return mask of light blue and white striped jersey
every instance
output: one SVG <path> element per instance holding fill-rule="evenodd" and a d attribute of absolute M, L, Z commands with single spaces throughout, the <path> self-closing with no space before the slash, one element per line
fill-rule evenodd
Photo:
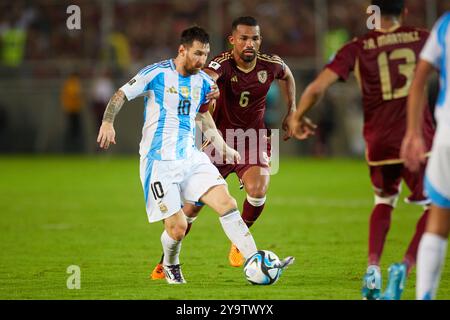
<path fill-rule="evenodd" d="M 434 65 L 439 70 L 440 76 L 440 91 L 436 105 L 435 112 L 436 121 L 440 124 L 445 124 L 450 127 L 450 46 L 450 12 L 448 12 L 442 16 L 435 25 L 421 53 L 420 58 Z"/>
<path fill-rule="evenodd" d="M 201 106 L 207 102 L 206 95 L 210 92 L 213 81 L 205 72 L 201 71 L 196 75 L 183 76 L 177 72 L 173 60 L 167 60 L 145 67 L 126 84 L 120 88 L 125 94 L 128 101 L 140 96 L 144 96 L 144 123 L 140 145 L 140 156 L 156 160 L 178 160 L 188 158 L 195 147 L 195 118 Z"/>

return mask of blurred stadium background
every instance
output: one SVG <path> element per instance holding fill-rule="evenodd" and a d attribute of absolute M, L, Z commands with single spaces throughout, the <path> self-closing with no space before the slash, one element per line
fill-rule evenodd
<path fill-rule="evenodd" d="M 138 143 L 141 137 L 143 102 L 138 99 L 126 104 L 116 119 L 117 145 L 100 154 L 95 143 L 99 122 L 107 102 L 114 91 L 144 66 L 176 55 L 180 31 L 194 23 L 205 27 L 213 37 L 211 57 L 228 47 L 226 39 L 233 18 L 242 15 L 255 15 L 261 24 L 263 39 L 262 51 L 280 55 L 294 72 L 297 86 L 297 97 L 338 48 L 352 37 L 366 32 L 366 9 L 371 1 L 355 0 L 152 0 L 70 1 L 56 0 L 0 1 L 0 299 L 332 299 L 360 299 L 361 278 L 366 267 L 367 234 L 369 214 L 373 204 L 372 191 L 365 162 L 360 95 L 355 80 L 333 86 L 321 104 L 311 112 L 321 131 L 312 140 L 280 142 L 282 170 L 272 179 L 265 212 L 252 231 L 260 247 L 277 252 L 281 256 L 294 255 L 298 260 L 275 286 L 256 288 L 244 282 L 241 270 L 227 266 L 226 256 L 229 246 L 215 215 L 208 208 L 183 244 L 183 269 L 190 285 L 179 288 L 148 280 L 148 275 L 159 258 L 161 224 L 147 224 L 138 172 Z M 382 261 L 383 274 L 386 278 L 388 264 L 399 260 L 409 241 L 421 209 L 409 206 L 401 202 L 395 212 Z M 443 12 L 450 9 L 449 0 L 405 0 L 410 11 L 407 23 L 429 29 Z M 269 93 L 266 121 L 271 128 L 279 128 L 286 108 L 276 84 Z M 75 264 L 82 269 L 82 290 L 68 290 L 66 267 Z M 73 3 L 81 8 L 81 30 L 68 30 L 66 21 L 70 15 L 65 10 Z M 443 273 L 438 299 L 450 299 L 450 271 L 447 267 Z M 229 181 L 231 192 L 241 204 L 245 196 L 234 176 Z M 404 294 L 404 299 L 414 299 L 414 270 Z M 437 84 L 435 80 L 430 86 L 430 100 L 434 100 Z"/>
<path fill-rule="evenodd" d="M 366 9 L 371 1 L 351 0 L 307 0 L 303 1 L 285 0 L 215 0 L 211 1 L 203 0 L 108 0 L 86 1 L 34 0 L 4 1 L 0 2 L 0 113 L 0 153 L 95 153 L 97 148 L 95 143 L 98 121 L 111 94 L 145 65 L 176 55 L 178 38 L 181 30 L 195 23 L 204 27 L 212 34 L 212 49 L 210 58 L 228 47 L 226 37 L 229 32 L 232 19 L 240 15 L 254 15 L 260 22 L 263 38 L 262 51 L 279 54 L 293 70 L 297 83 L 297 96 L 338 47 L 355 36 L 365 32 Z M 303 154 L 321 156 L 363 156 L 364 144 L 361 137 L 362 114 L 356 82 L 349 86 L 335 85 L 321 105 L 311 115 L 321 128 L 317 137 L 305 143 L 291 141 L 280 145 L 282 154 Z M 127 104 L 116 122 L 119 143 L 109 152 L 136 153 L 140 136 L 142 117 L 142 100 Z M 410 11 L 407 22 L 413 25 L 430 28 L 438 16 L 450 8 L 450 2 L 443 0 L 408 0 L 407 5 Z M 278 88 L 275 84 L 269 94 L 266 121 L 270 127 L 278 129 L 285 110 Z M 65 11 L 73 3 L 81 8 L 81 30 L 67 30 L 66 21 L 70 15 Z M 431 100 L 437 85 L 432 86 Z"/>

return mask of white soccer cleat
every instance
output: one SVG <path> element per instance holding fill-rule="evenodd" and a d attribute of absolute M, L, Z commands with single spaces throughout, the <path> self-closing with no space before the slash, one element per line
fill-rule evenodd
<path fill-rule="evenodd" d="M 278 267 L 281 269 L 285 269 L 286 268 L 294 263 L 295 259 L 293 256 L 289 256 L 280 261 L 280 263 Z"/>
<path fill-rule="evenodd" d="M 181 270 L 180 264 L 176 264 L 178 265 L 163 265 L 163 270 L 165 277 L 166 281 L 170 284 L 182 284 L 186 283 Z"/>

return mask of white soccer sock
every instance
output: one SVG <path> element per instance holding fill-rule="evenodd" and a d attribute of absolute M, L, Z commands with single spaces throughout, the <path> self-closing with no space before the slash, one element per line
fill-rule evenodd
<path fill-rule="evenodd" d="M 164 255 L 163 261 L 163 265 L 176 265 L 180 263 L 179 260 L 179 255 L 181 247 L 182 241 L 177 241 L 171 238 L 168 234 L 166 230 L 165 229 L 161 236 L 161 241 L 163 249 Z"/>
<path fill-rule="evenodd" d="M 241 251 L 243 255 L 246 259 L 256 252 L 257 248 L 253 237 L 248 228 L 242 219 L 240 214 L 238 210 L 232 211 L 219 218 L 226 235 L 237 248 Z"/>
<path fill-rule="evenodd" d="M 417 265 L 417 278 L 416 297 L 419 301 L 425 298 L 425 297 L 433 299 L 435 298 L 447 249 L 447 240 L 433 233 L 425 233 L 423 235 L 418 248 Z"/>

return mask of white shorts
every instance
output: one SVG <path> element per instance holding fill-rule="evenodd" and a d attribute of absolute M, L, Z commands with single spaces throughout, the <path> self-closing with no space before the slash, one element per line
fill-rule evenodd
<path fill-rule="evenodd" d="M 425 192 L 431 200 L 433 204 L 437 205 L 437 206 L 450 209 L 450 127 L 444 126 L 438 126 L 435 136 L 431 155 L 427 165 L 425 183 Z"/>
<path fill-rule="evenodd" d="M 148 219 L 150 223 L 165 219 L 178 212 L 182 208 L 184 201 L 195 203 L 212 187 L 218 185 L 226 185 L 226 183 L 215 166 L 211 162 L 205 153 L 195 150 L 189 158 L 181 160 L 173 160 L 165 161 L 142 158 L 140 164 L 140 176 L 142 185 L 144 190 L 144 194 Z"/>

